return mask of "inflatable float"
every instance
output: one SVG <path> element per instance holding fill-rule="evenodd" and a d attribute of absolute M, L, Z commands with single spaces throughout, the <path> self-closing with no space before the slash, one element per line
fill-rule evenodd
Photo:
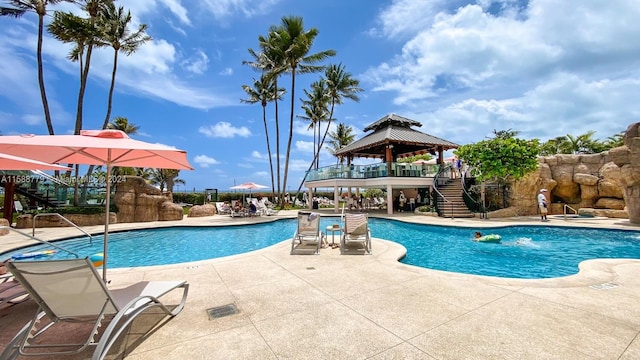
<path fill-rule="evenodd" d="M 13 255 L 11 259 L 17 260 L 28 259 L 44 257 L 51 256 L 55 254 L 57 250 L 41 250 L 43 251 L 38 251 L 20 254 Z"/>
<path fill-rule="evenodd" d="M 475 241 L 482 242 L 484 242 L 497 243 L 501 241 L 501 236 L 496 234 L 490 234 L 488 235 L 482 236 L 479 238 L 475 239 Z"/>

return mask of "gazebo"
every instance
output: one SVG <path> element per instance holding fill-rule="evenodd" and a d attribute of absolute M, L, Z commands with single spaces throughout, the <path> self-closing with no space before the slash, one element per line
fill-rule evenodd
<path fill-rule="evenodd" d="M 341 165 L 328 166 L 308 172 L 304 183 L 308 188 L 327 187 L 334 187 L 335 208 L 337 212 L 338 187 L 356 187 L 360 188 L 387 187 L 387 203 L 391 205 L 393 197 L 393 189 L 430 187 L 433 183 L 433 178 L 443 161 L 445 151 L 458 148 L 457 144 L 414 129 L 411 127 L 421 127 L 423 123 L 394 114 L 389 114 L 364 128 L 364 132 L 370 132 L 360 139 L 336 151 L 334 155 L 344 157 L 347 161 L 346 167 Z M 395 162 L 400 158 L 427 153 L 437 156 L 437 165 L 431 166 L 401 163 Z M 370 165 L 352 165 L 353 158 L 375 158 L 382 159 L 381 163 Z M 392 207 L 388 206 L 388 212 L 392 214 Z"/>

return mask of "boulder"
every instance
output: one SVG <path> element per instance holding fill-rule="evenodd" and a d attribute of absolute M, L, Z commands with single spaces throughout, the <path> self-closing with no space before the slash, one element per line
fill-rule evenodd
<path fill-rule="evenodd" d="M 216 211 L 215 205 L 211 204 L 204 204 L 202 205 L 195 205 L 189 209 L 188 216 L 191 217 L 200 217 L 211 216 L 215 215 Z"/>
<path fill-rule="evenodd" d="M 4 218 L 0 218 L 0 226 L 9 227 L 11 225 L 8 220 Z M 8 229 L 2 228 L 4 229 L 0 229 L 0 236 L 9 234 L 10 230 Z"/>
<path fill-rule="evenodd" d="M 595 185 L 597 184 L 599 179 L 598 176 L 596 176 L 584 173 L 575 173 L 573 177 L 573 181 L 578 184 L 581 185 Z"/>
<path fill-rule="evenodd" d="M 593 186 L 589 185 L 580 185 L 580 193 L 581 201 L 589 200 L 590 201 L 595 201 L 599 196 L 598 187 L 594 184 Z"/>
<path fill-rule="evenodd" d="M 625 206 L 625 201 L 620 199 L 610 198 L 601 198 L 596 201 L 594 207 L 600 209 L 605 209 L 624 210 Z"/>
<path fill-rule="evenodd" d="M 184 215 L 183 207 L 170 201 L 164 201 L 160 206 L 160 210 L 158 216 L 158 221 L 169 221 L 182 220 Z"/>
<path fill-rule="evenodd" d="M 551 169 L 553 179 L 557 182 L 557 186 L 552 190 L 552 195 L 558 198 L 563 202 L 570 203 L 576 203 L 580 201 L 580 188 L 578 184 L 573 181 L 574 177 L 573 170 L 574 166 L 572 165 L 561 164 Z M 568 157 L 563 156 L 565 162 Z"/>
<path fill-rule="evenodd" d="M 519 216 L 518 209 L 518 208 L 512 206 L 507 208 L 501 209 L 487 213 L 487 216 L 489 219 L 494 218 L 499 218 L 514 217 Z"/>
<path fill-rule="evenodd" d="M 69 221 L 79 227 L 98 225 L 104 225 L 105 217 L 104 213 L 100 214 L 67 214 L 61 215 Z M 37 228 L 58 227 L 69 227 L 73 225 L 56 215 L 44 215 L 42 216 L 37 216 L 35 220 L 35 224 Z M 27 229 L 33 228 L 33 217 L 30 213 L 23 215 L 19 215 L 16 222 L 16 228 Z M 110 212 L 109 215 L 109 224 L 117 223 L 118 219 L 116 213 Z"/>

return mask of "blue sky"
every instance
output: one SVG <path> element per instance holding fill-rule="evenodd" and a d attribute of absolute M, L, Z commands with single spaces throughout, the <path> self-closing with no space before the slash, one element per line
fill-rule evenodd
<path fill-rule="evenodd" d="M 521 137 L 547 139 L 568 134 L 578 135 L 594 129 L 597 139 L 604 139 L 640 120 L 640 8 L 636 0 L 504 0 L 500 1 L 424 0 L 334 0 L 312 1 L 286 0 L 121 0 L 116 3 L 131 10 L 135 24 L 146 23 L 152 40 L 131 57 L 120 56 L 112 116 L 122 116 L 140 127 L 138 140 L 169 145 L 186 151 L 195 171 L 181 171 L 187 189 L 217 188 L 224 191 L 236 183 L 251 181 L 270 186 L 270 181 L 261 107 L 239 102 L 245 95 L 241 87 L 260 75 L 241 63 L 250 59 L 247 48 L 257 49 L 257 38 L 287 15 L 302 16 L 306 27 L 320 30 L 311 52 L 334 49 L 338 54 L 326 63 L 343 63 L 364 89 L 359 103 L 347 102 L 335 110 L 335 119 L 354 128 L 358 138 L 363 135 L 361 129 L 388 113 L 396 113 L 424 123 L 420 130 L 459 144 L 478 142 L 496 130 L 517 129 Z M 47 134 L 38 87 L 35 57 L 37 18 L 31 14 L 20 19 L 0 18 L 0 131 L 4 134 Z M 73 133 L 78 86 L 77 65 L 66 59 L 70 48 L 47 36 L 44 43 L 45 81 L 56 134 Z M 112 49 L 95 50 L 86 94 L 83 129 L 99 128 L 104 120 L 112 62 Z M 303 121 L 296 118 L 288 186 L 295 191 L 312 157 L 313 136 Z M 288 132 L 290 78 L 286 76 L 280 82 L 288 91 L 280 107 L 281 141 L 285 145 Z M 295 107 L 298 112 L 303 90 L 320 77 L 316 73 L 298 76 Z M 274 111 L 271 105 L 267 111 L 273 146 Z M 328 151 L 322 151 L 321 166 L 336 162 Z M 68 5 L 59 9 L 75 9 Z"/>

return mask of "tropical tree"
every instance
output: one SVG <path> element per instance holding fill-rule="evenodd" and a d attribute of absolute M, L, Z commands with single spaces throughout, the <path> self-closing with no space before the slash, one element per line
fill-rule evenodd
<path fill-rule="evenodd" d="M 149 169 L 149 177 L 148 181 L 153 185 L 158 185 L 161 192 L 164 192 L 165 186 L 169 194 L 173 193 L 173 187 L 177 184 L 185 185 L 187 183 L 182 179 L 178 178 L 180 170 L 172 169 Z M 171 199 L 172 201 L 172 196 L 170 195 Z"/>
<path fill-rule="evenodd" d="M 561 136 L 549 140 L 543 144 L 540 148 L 540 156 L 546 156 L 564 153 L 565 149 L 569 149 L 568 140 L 566 136 Z"/>
<path fill-rule="evenodd" d="M 263 121 L 266 140 L 267 150 L 269 161 L 271 180 L 272 193 L 275 193 L 274 174 L 272 156 L 268 129 L 266 117 L 266 108 L 268 103 L 274 101 L 281 100 L 285 92 L 284 88 L 277 89 L 275 83 L 275 78 L 269 76 L 263 73 L 259 80 L 254 79 L 253 86 L 245 85 L 242 86 L 243 90 L 247 93 L 248 97 L 247 99 L 241 99 L 241 102 L 253 104 L 258 102 L 262 105 Z"/>
<path fill-rule="evenodd" d="M 464 145 L 458 148 L 454 153 L 467 164 L 474 169 L 479 170 L 476 177 L 481 181 L 495 180 L 501 182 L 506 182 L 519 179 L 538 168 L 539 141 L 536 139 L 530 140 L 526 140 L 513 137 L 496 137 L 473 144 Z"/>
<path fill-rule="evenodd" d="M 303 90 L 308 99 L 300 99 L 302 102 L 302 109 L 305 114 L 303 115 L 298 115 L 299 118 L 309 121 L 308 129 L 313 130 L 314 134 L 314 155 L 320 145 L 320 137 L 321 123 L 324 121 L 329 121 L 328 96 L 326 84 L 322 79 L 311 84 L 311 92 L 306 89 Z M 315 168 L 318 169 L 318 161 L 315 161 Z"/>
<path fill-rule="evenodd" d="M 338 123 L 335 131 L 330 132 L 329 135 L 330 140 L 328 142 L 329 146 L 329 150 L 334 154 L 339 150 L 345 146 L 353 142 L 355 138 L 355 134 L 353 134 L 353 128 L 343 123 Z M 345 159 L 344 155 L 335 155 L 337 159 L 337 163 L 344 164 Z"/>
<path fill-rule="evenodd" d="M 76 114 L 76 120 L 74 133 L 79 134 L 82 128 L 83 118 L 83 110 L 84 98 L 90 67 L 92 52 L 94 47 L 107 46 L 103 43 L 97 41 L 102 35 L 104 28 L 104 22 L 101 20 L 100 15 L 105 7 L 113 3 L 113 0 L 85 0 L 82 9 L 89 14 L 89 18 L 84 18 L 80 17 L 70 12 L 65 12 L 55 11 L 53 20 L 48 26 L 49 32 L 57 39 L 66 43 L 74 43 L 75 47 L 71 51 L 68 56 L 71 61 L 79 63 L 80 71 L 79 79 L 80 83 L 78 95 Z"/>
<path fill-rule="evenodd" d="M 281 187 L 280 168 L 281 164 L 280 157 L 280 139 L 278 102 L 281 98 L 282 94 L 278 95 L 280 89 L 278 86 L 278 77 L 283 74 L 286 69 L 284 65 L 284 53 L 276 46 L 278 38 L 276 36 L 277 26 L 272 26 L 269 30 L 269 35 L 265 37 L 261 35 L 258 38 L 260 51 L 256 51 L 252 49 L 248 49 L 249 54 L 253 57 L 253 61 L 243 61 L 243 64 L 248 65 L 261 72 L 266 79 L 265 80 L 273 82 L 273 98 L 275 110 L 275 126 L 276 148 L 277 194 L 278 198 L 282 200 Z"/>
<path fill-rule="evenodd" d="M 619 147 L 624 145 L 624 138 L 625 132 L 623 131 L 607 138 L 603 143 L 605 148 L 604 150 L 608 150 L 612 148 Z"/>
<path fill-rule="evenodd" d="M 293 129 L 295 102 L 295 85 L 297 73 L 310 73 L 322 71 L 325 67 L 314 64 L 317 64 L 331 56 L 336 54 L 335 50 L 327 50 L 312 54 L 308 54 L 319 32 L 315 27 L 305 31 L 302 17 L 292 16 L 282 17 L 282 24 L 273 34 L 275 41 L 275 45 L 279 52 L 284 55 L 283 60 L 286 71 L 291 73 L 291 98 L 290 111 L 289 132 L 284 165 L 283 184 L 282 188 L 286 189 L 287 180 L 293 134 Z M 281 195 L 279 199 L 282 205 L 284 199 Z"/>
<path fill-rule="evenodd" d="M 335 106 L 343 103 L 345 98 L 358 102 L 359 100 L 358 93 L 364 91 L 359 86 L 359 81 L 353 78 L 351 74 L 345 71 L 345 67 L 341 63 L 337 65 L 329 65 L 325 70 L 323 81 L 326 85 L 327 96 L 329 99 L 330 109 L 327 126 L 323 136 L 319 143 L 312 162 L 307 170 L 307 174 L 311 169 L 314 163 L 319 163 L 319 155 L 330 128 L 331 123 L 334 119 L 333 117 Z M 297 188 L 299 192 L 304 182 L 304 177 Z"/>
<path fill-rule="evenodd" d="M 120 130 L 129 135 L 136 135 L 139 129 L 139 126 L 129 122 L 127 117 L 116 116 L 112 122 L 107 125 L 107 129 L 113 129 Z"/>
<path fill-rule="evenodd" d="M 75 2 L 75 0 L 9 0 L 8 2 L 13 7 L 0 7 L 0 16 L 6 16 L 19 17 L 28 12 L 35 12 L 38 17 L 38 34 L 36 54 L 37 58 L 38 77 L 39 87 L 47 128 L 50 135 L 54 135 L 54 131 L 49 108 L 45 87 L 42 54 L 43 35 L 44 25 L 44 18 L 47 13 L 47 9 L 48 5 L 54 5 L 63 2 Z"/>
<path fill-rule="evenodd" d="M 107 112 L 102 127 L 104 130 L 108 125 L 112 108 L 112 102 L 116 76 L 118 61 L 118 55 L 121 51 L 126 57 L 136 52 L 138 48 L 152 38 L 145 33 L 147 25 L 142 23 L 134 33 L 130 32 L 128 28 L 132 18 L 129 10 L 125 14 L 123 6 L 116 8 L 113 2 L 107 2 L 104 7 L 100 8 L 101 27 L 102 26 L 101 36 L 96 39 L 96 43 L 100 46 L 110 46 L 114 49 L 113 65 L 108 100 Z"/>

